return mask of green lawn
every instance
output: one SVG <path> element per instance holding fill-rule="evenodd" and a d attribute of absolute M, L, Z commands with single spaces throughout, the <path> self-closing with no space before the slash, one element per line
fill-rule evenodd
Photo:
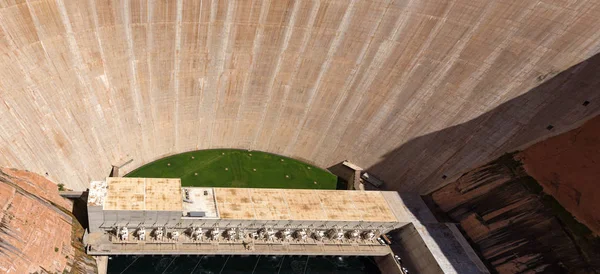
<path fill-rule="evenodd" d="M 243 187 L 262 188 L 287 188 L 310 189 L 336 189 L 337 177 L 327 171 L 300 161 L 277 155 L 256 151 L 225 149 L 216 149 L 214 150 L 203 150 L 184 153 L 166 157 L 145 165 L 129 173 L 124 177 L 171 178 L 181 178 L 183 186 Z"/>

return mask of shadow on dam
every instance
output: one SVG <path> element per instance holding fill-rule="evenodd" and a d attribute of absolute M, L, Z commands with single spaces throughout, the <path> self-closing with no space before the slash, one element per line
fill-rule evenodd
<path fill-rule="evenodd" d="M 600 53 L 549 78 L 543 74 L 536 78 L 540 85 L 469 121 L 412 139 L 384 155 L 379 162 L 366 169 L 386 181 L 386 189 L 407 192 L 419 192 L 422 196 L 449 183 L 465 172 L 498 157 L 507 152 L 513 151 L 546 138 L 572 129 L 600 112 Z M 466 99 L 471 102 L 477 102 L 482 100 L 474 97 Z M 411 169 L 417 161 L 422 169 Z M 456 170 L 452 167 L 468 167 L 463 170 Z M 489 151 L 493 153 L 478 153 L 478 151 Z M 410 166 L 403 163 L 413 162 Z M 440 117 L 441 120 L 449 117 Z M 488 154 L 492 157 L 482 156 Z"/>
<path fill-rule="evenodd" d="M 385 180 L 385 189 L 403 192 L 418 192 L 422 195 L 428 194 L 453 181 L 469 170 L 495 159 L 506 153 L 521 149 L 536 142 L 572 129 L 600 113 L 600 53 L 559 73 L 550 78 L 542 75 L 537 78 L 540 85 L 467 122 L 450 127 L 412 139 L 385 155 L 381 161 L 366 170 Z M 435 168 L 427 171 L 411 169 L 403 164 L 408 161 L 418 161 L 422 166 L 434 164 Z M 444 254 L 450 258 L 456 250 L 436 241 Z M 478 151 L 487 148 L 493 149 L 492 157 L 482 157 Z M 460 274 L 461 264 L 449 259 L 453 266 Z M 427 223 L 415 209 L 409 208 L 416 217 Z M 451 166 L 468 166 L 466 170 L 452 170 Z M 469 100 L 477 101 L 476 97 Z M 427 228 L 430 233 L 436 233 Z"/>

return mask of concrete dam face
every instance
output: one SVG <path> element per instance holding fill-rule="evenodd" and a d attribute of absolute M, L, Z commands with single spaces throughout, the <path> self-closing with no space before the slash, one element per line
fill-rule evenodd
<path fill-rule="evenodd" d="M 260 150 L 301 159 L 325 168 L 347 159 L 364 167 L 385 180 L 390 189 L 427 193 L 466 171 L 505 152 L 570 129 L 598 112 L 600 62 L 594 57 L 600 50 L 600 2 L 593 0 L 567 1 L 452 0 L 310 1 L 200 1 L 17 0 L 0 2 L 0 166 L 28 169 L 75 189 L 85 189 L 91 180 L 105 177 L 113 164 L 126 172 L 165 156 L 198 149 L 233 148 Z"/>

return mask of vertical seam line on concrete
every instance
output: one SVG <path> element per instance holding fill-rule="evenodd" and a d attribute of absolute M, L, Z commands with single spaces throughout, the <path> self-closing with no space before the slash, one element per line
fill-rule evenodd
<path fill-rule="evenodd" d="M 261 114 L 260 122 L 258 124 L 258 128 L 253 139 L 252 147 L 255 147 L 258 138 L 263 129 L 266 116 L 272 101 L 273 87 L 275 79 L 279 72 L 282 59 L 283 59 L 283 53 L 287 50 L 292 33 L 293 35 L 293 30 L 296 23 L 296 17 L 298 12 L 299 6 L 299 1 L 294 1 L 294 6 L 293 6 L 290 20 L 286 29 L 283 47 L 280 47 L 278 54 L 277 62 L 273 71 L 271 74 L 268 86 L 267 95 L 267 101 L 262 109 Z"/>
<path fill-rule="evenodd" d="M 181 39 L 182 19 L 183 5 L 182 0 L 177 0 L 177 5 L 176 9 L 177 11 L 176 24 L 175 47 L 174 52 L 175 50 L 174 58 L 175 60 L 173 76 L 174 77 L 173 86 L 174 91 L 175 95 L 175 105 L 174 116 L 175 120 L 174 124 L 174 144 L 175 152 L 179 152 L 179 111 L 180 107 L 179 100 L 179 79 L 181 60 L 180 49 L 181 51 Z"/>
<path fill-rule="evenodd" d="M 97 11 L 93 0 L 88 0 L 88 4 L 91 8 L 92 18 L 94 30 L 94 36 L 98 45 L 98 49 L 100 54 L 100 58 L 102 62 L 102 70 L 103 74 L 99 78 L 108 90 L 107 82 L 111 79 L 108 77 L 109 73 L 106 68 L 107 60 L 106 62 L 106 57 L 100 35 L 99 26 L 98 28 L 99 23 Z M 102 108 L 98 108 L 100 111 L 103 121 L 109 120 L 104 116 L 104 111 Z M 121 144 L 117 142 L 118 152 L 122 151 Z M 112 124 L 117 128 L 119 128 L 117 125 Z M 104 122 L 105 125 L 108 126 L 108 123 Z M 114 155 L 111 151 L 111 155 L 115 156 Z"/>
<path fill-rule="evenodd" d="M 134 106 L 135 111 L 138 125 L 142 133 L 139 137 L 143 138 L 141 139 L 144 148 L 148 148 L 147 140 L 145 134 L 145 121 L 141 106 L 140 105 L 142 101 L 140 91 L 139 85 L 137 77 L 137 72 L 135 60 L 136 60 L 133 42 L 132 33 L 132 25 L 131 21 L 129 1 L 123 1 L 123 5 L 124 27 L 127 43 L 127 48 L 129 60 L 129 67 L 128 71 L 132 82 L 133 93 L 135 97 L 133 98 Z"/>
<path fill-rule="evenodd" d="M 146 17 L 146 54 L 147 76 L 148 85 L 147 86 L 148 92 L 150 99 L 150 107 L 152 118 L 152 139 L 153 143 L 152 148 L 157 149 L 157 122 L 157 114 L 158 110 L 155 109 L 157 104 L 154 92 L 153 77 L 152 61 L 153 39 L 153 31 L 152 16 L 154 5 L 152 0 L 147 0 Z"/>
<path fill-rule="evenodd" d="M 141 125 L 141 112 L 139 104 L 140 101 L 139 86 L 137 82 L 135 62 L 135 54 L 133 48 L 133 43 L 131 27 L 132 24 L 131 21 L 129 1 L 124 1 L 123 5 L 124 28 L 126 36 L 127 44 L 128 48 L 127 49 L 129 57 L 129 73 L 133 83 L 133 90 L 136 98 L 134 101 L 134 105 L 136 112 L 137 116 L 137 120 Z"/>
<path fill-rule="evenodd" d="M 317 0 L 311 9 L 310 18 L 307 25 L 306 31 L 303 37 L 301 49 L 299 53 L 295 65 L 294 63 L 293 77 L 288 81 L 289 85 L 294 83 L 298 74 L 298 71 L 303 59 L 300 57 L 303 56 L 309 41 L 313 30 L 313 26 L 321 4 L 321 0 Z M 283 106 L 280 106 L 277 113 L 275 122 L 272 124 L 276 126 L 280 122 L 283 112 L 288 104 L 283 103 Z M 283 88 L 285 89 L 282 102 L 286 102 L 290 89 L 288 84 Z M 273 133 L 275 130 L 275 126 L 271 130 L 271 134 L 269 134 L 268 147 L 270 147 L 272 141 Z"/>
<path fill-rule="evenodd" d="M 75 38 L 73 34 L 72 25 L 68 16 L 66 9 L 62 0 L 58 0 L 56 3 L 60 14 L 61 20 L 65 28 L 65 35 L 68 43 L 71 60 L 75 67 L 75 74 L 78 81 L 81 86 L 87 90 L 85 91 L 92 90 L 89 88 L 89 84 L 81 74 L 80 72 L 82 69 L 82 60 L 80 51 Z M 103 151 L 103 148 L 98 139 L 96 130 L 93 127 L 90 131 L 97 147 L 99 151 Z M 81 125 L 77 121 L 78 130 L 85 136 L 82 129 Z M 87 165 L 83 165 L 85 174 L 90 174 L 87 168 Z M 88 140 L 84 137 L 86 143 L 91 147 L 91 145 Z M 85 106 L 89 103 L 84 103 Z"/>
<path fill-rule="evenodd" d="M 208 140 L 208 144 L 211 145 L 213 139 L 214 129 L 216 125 L 217 115 L 217 111 L 219 110 L 220 102 L 221 89 L 227 89 L 226 84 L 222 83 L 223 78 L 229 79 L 224 76 L 225 72 L 226 56 L 230 45 L 231 35 L 231 29 L 233 24 L 232 20 L 234 5 L 234 1 L 227 2 L 227 11 L 225 20 L 223 24 L 224 32 L 223 38 L 221 40 L 221 47 L 220 58 L 216 58 L 220 63 L 218 65 L 217 84 L 215 92 L 214 101 L 214 106 L 211 110 L 210 115 L 211 120 L 208 129 L 209 129 L 207 138 Z"/>
<path fill-rule="evenodd" d="M 47 51 L 44 44 L 41 34 L 41 25 L 37 17 L 28 0 L 25 0 L 26 4 L 34 25 L 39 42 L 44 52 L 46 60 L 42 61 L 50 65 L 47 60 L 50 60 L 50 56 Z M 55 115 L 51 115 L 56 124 L 58 129 L 64 136 L 68 136 L 67 132 L 63 126 L 58 120 Z M 67 139 L 67 141 L 71 147 L 75 147 L 71 139 Z M 80 177 L 80 175 L 73 172 L 71 172 L 73 177 Z M 32 145 L 27 142 L 27 146 L 30 147 L 30 150 L 34 151 Z M 70 103 L 64 102 L 63 98 L 61 98 L 60 102 L 66 105 Z M 70 160 L 68 165 L 72 168 L 74 163 Z M 73 119 L 73 115 L 68 115 L 71 119 L 71 123 Z M 29 77 L 29 75 L 24 69 L 25 74 Z M 84 165 L 84 170 L 88 170 L 87 169 Z M 61 149 L 60 151 L 64 154 L 64 153 Z M 47 103 L 45 99 L 43 100 Z M 70 114 L 70 109 L 68 108 Z"/>
<path fill-rule="evenodd" d="M 198 78 L 198 84 L 200 85 L 197 104 L 196 105 L 197 109 L 196 114 L 196 119 L 193 120 L 194 123 L 192 127 L 193 129 L 197 129 L 197 121 L 200 116 L 200 111 L 203 100 L 203 92 L 204 78 L 207 70 L 205 61 L 203 65 L 204 71 L 202 71 L 204 76 L 202 81 L 199 80 L 202 78 Z M 196 40 L 196 44 L 199 46 L 201 41 L 201 25 L 203 6 L 204 0 L 200 0 L 200 5 L 198 18 L 197 22 Z M 198 143 L 199 135 L 201 135 L 196 132 L 196 137 L 195 148 L 199 149 Z M 194 77 L 193 81 L 196 81 L 196 78 Z M 205 41 L 208 41 L 208 36 L 207 38 Z M 198 51 L 200 49 L 198 46 Z"/>
<path fill-rule="evenodd" d="M 358 59 L 354 66 L 353 70 L 349 79 L 345 83 L 342 89 L 343 89 L 342 96 L 336 100 L 335 104 L 334 109 L 329 118 L 324 133 L 329 132 L 332 126 L 335 119 L 338 115 L 338 112 L 342 104 L 346 99 L 349 94 L 351 87 L 354 83 L 364 59 L 371 46 L 375 36 L 380 27 L 382 22 L 386 15 L 393 1 L 390 1 L 386 7 L 375 28 L 371 32 L 369 36 L 370 37 L 369 41 L 366 46 L 362 49 Z M 327 134 L 322 134 L 317 143 L 313 148 L 309 158 L 315 160 L 316 154 L 326 138 Z"/>
<path fill-rule="evenodd" d="M 216 20 L 217 8 L 216 1 L 212 0 L 211 2 L 209 18 L 206 42 L 205 45 L 206 57 L 210 56 L 212 40 L 214 25 Z M 204 71 L 206 79 L 211 77 L 208 75 L 209 67 L 209 62 L 211 61 L 208 57 L 205 63 L 204 61 Z M 196 148 L 199 149 L 200 147 L 200 139 L 202 135 L 198 133 L 197 137 Z M 202 81 L 201 92 L 204 96 L 204 90 L 206 81 L 204 80 Z M 199 113 L 203 110 L 202 105 L 199 105 L 198 110 L 198 118 L 203 116 Z M 205 99 L 202 95 L 200 103 L 204 103 Z M 212 133 L 208 132 L 205 136 L 206 138 Z M 206 124 L 204 128 L 210 128 L 210 125 L 206 126 Z M 202 123 L 207 123 L 205 118 Z M 208 121 L 209 124 L 213 121 Z M 200 29 L 198 31 L 200 34 Z"/>
<path fill-rule="evenodd" d="M 110 95 L 112 89 L 110 83 L 110 72 L 106 68 L 106 64 L 108 64 L 104 50 L 104 47 L 101 41 L 98 17 L 96 8 L 93 2 L 93 0 L 89 0 L 89 3 L 92 8 L 94 25 L 95 31 L 95 36 L 97 40 L 99 47 L 102 63 L 103 70 L 104 74 L 100 76 L 101 80 L 109 94 Z M 125 135 L 121 125 L 121 123 L 113 123 L 114 127 L 120 132 L 121 136 Z M 117 145 L 119 155 L 124 151 L 120 142 L 115 142 Z M 120 112 L 116 111 L 115 114 L 117 121 L 122 121 L 121 117 Z M 109 99 L 108 102 L 109 105 L 114 106 L 113 101 Z"/>
<path fill-rule="evenodd" d="M 23 122 L 23 119 L 20 119 L 20 115 L 19 111 L 6 100 L 6 98 L 0 98 L 6 107 L 8 111 L 11 115 L 18 119 L 14 119 L 20 128 L 25 129 L 26 127 Z M 28 86 L 28 88 L 34 95 L 33 88 L 35 85 L 29 74 L 20 62 L 17 62 L 24 76 L 24 79 Z M 19 166 L 23 166 L 25 162 L 36 165 L 36 161 L 24 161 L 22 157 L 24 157 L 24 153 L 18 155 L 14 155 L 16 160 L 19 162 Z M 14 53 L 20 51 L 14 43 L 13 39 L 6 39 Z M 0 30 L 9 35 L 10 35 L 3 23 L 3 17 L 0 12 Z M 18 144 L 14 144 L 12 140 L 0 135 L 0 139 L 5 140 L 5 143 L 12 143 L 17 146 L 22 147 Z M 24 142 L 26 146 L 27 146 L 29 150 L 33 150 L 30 144 L 25 139 Z M 48 131 L 44 125 L 40 125 L 40 129 L 44 133 Z M 48 105 L 47 101 L 40 95 L 41 102 L 42 100 L 47 107 Z M 37 107 L 42 108 L 34 98 L 34 103 Z M 42 170 L 38 167 L 34 167 L 34 170 Z M 4 130 L 4 128 L 0 125 L 0 129 Z"/>
<path fill-rule="evenodd" d="M 240 113 L 245 109 L 247 93 L 248 85 L 257 65 L 255 64 L 259 51 L 261 45 L 263 41 L 264 24 L 270 7 L 270 0 L 266 0 L 262 2 L 257 29 L 255 32 L 255 38 L 253 42 L 252 59 L 250 66 L 250 70 L 247 74 L 244 81 L 240 97 L 241 97 L 241 101 L 238 105 L 236 112 L 235 124 L 233 132 L 235 136 L 243 136 L 238 134 L 240 121 Z"/>
<path fill-rule="evenodd" d="M 327 56 L 321 67 L 314 86 L 309 91 L 309 98 L 303 110 L 302 117 L 296 128 L 295 133 L 292 140 L 286 148 L 285 151 L 289 156 L 289 152 L 294 150 L 298 139 L 301 132 L 306 125 L 307 116 L 312 111 L 313 102 L 319 91 L 321 84 L 321 80 L 326 71 L 328 71 L 331 65 L 333 57 L 337 50 L 341 42 L 345 36 L 345 32 L 347 31 L 351 16 L 353 15 L 356 2 L 356 0 L 352 0 L 346 10 L 339 27 L 336 32 L 336 35 L 331 45 L 328 50 Z"/>
<path fill-rule="evenodd" d="M 433 29 L 429 34 L 424 44 L 420 48 L 416 55 L 408 66 L 409 70 L 403 74 L 399 81 L 400 87 L 390 89 L 393 90 L 399 91 L 391 96 L 395 98 L 399 96 L 402 92 L 417 68 L 419 67 L 419 63 L 426 51 L 437 37 L 440 31 L 443 27 L 449 13 L 454 7 L 455 3 L 453 1 L 444 11 L 444 13 Z M 373 123 L 367 123 L 367 126 L 362 130 L 360 134 L 355 140 L 353 144 L 355 145 L 365 139 L 372 135 L 376 128 L 380 127 L 380 123 L 371 122 Z M 383 105 L 371 119 L 381 117 L 385 113 L 389 113 L 391 106 L 397 101 L 389 99 L 391 100 L 385 100 Z M 409 108 L 411 104 L 418 100 L 413 100 L 413 102 L 408 101 L 409 105 L 405 108 Z M 364 147 L 361 151 L 363 151 L 368 148 Z M 355 113 L 358 108 L 357 107 L 353 113 Z M 359 155 L 359 152 L 354 152 Z M 476 27 L 471 28 L 475 29 Z"/>
<path fill-rule="evenodd" d="M 397 35 L 399 35 L 406 26 L 409 16 L 399 16 L 394 26 L 394 30 L 389 39 L 391 40 L 383 41 L 382 43 L 378 48 L 372 60 L 366 70 L 367 71 L 371 71 L 377 69 L 381 70 L 381 63 L 389 57 L 392 52 L 391 48 L 387 44 L 397 39 Z M 363 98 L 366 94 L 366 92 L 360 92 L 357 99 L 354 107 L 350 106 L 352 112 L 347 117 L 343 118 L 343 125 L 339 128 L 345 129 L 342 136 L 346 135 L 348 127 L 353 119 L 349 118 L 354 116 L 354 114 L 361 104 Z M 377 75 L 377 73 L 374 72 L 370 73 L 365 73 L 367 79 L 363 79 L 359 82 L 357 90 L 364 90 L 373 82 Z M 333 151 L 337 150 L 339 146 L 339 142 L 333 146 Z M 411 6 L 414 0 L 410 0 L 407 6 Z M 332 121 L 336 120 L 337 116 L 342 114 L 337 113 Z M 322 135 L 328 136 L 327 132 L 331 130 L 329 126 L 326 133 Z"/>

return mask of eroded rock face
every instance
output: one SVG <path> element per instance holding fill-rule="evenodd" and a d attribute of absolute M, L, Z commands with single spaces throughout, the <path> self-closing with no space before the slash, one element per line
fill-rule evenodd
<path fill-rule="evenodd" d="M 514 155 L 508 155 L 466 173 L 456 181 L 434 192 L 426 198 L 433 203 L 438 216 L 459 223 L 465 235 L 488 266 L 499 273 L 563 273 L 567 271 L 573 273 L 597 273 L 600 269 L 600 240 L 591 233 L 586 227 L 579 223 L 553 198 L 544 192 L 537 182 L 525 172 L 520 162 L 516 160 Z"/>
<path fill-rule="evenodd" d="M 543 186 L 545 192 L 551 195 L 581 222 L 590 228 L 596 235 L 600 235 L 600 116 L 598 116 L 576 129 L 535 144 L 518 154 L 519 158 L 528 174 Z"/>
<path fill-rule="evenodd" d="M 83 230 L 77 221 L 70 212 L 72 205 L 70 201 L 59 196 L 57 186 L 43 177 L 27 171 L 0 168 L 0 273 L 61 273 L 65 272 L 84 273 L 95 272 L 96 267 L 93 260 L 84 253 L 81 241 Z"/>

